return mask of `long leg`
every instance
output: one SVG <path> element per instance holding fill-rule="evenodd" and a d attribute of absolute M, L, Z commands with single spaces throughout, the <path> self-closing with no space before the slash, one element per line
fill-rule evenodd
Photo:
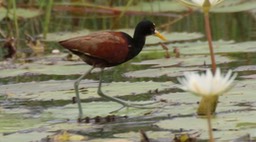
<path fill-rule="evenodd" d="M 155 107 L 145 107 L 145 105 L 149 105 L 157 103 L 160 103 L 158 102 L 153 102 L 142 104 L 129 103 L 121 99 L 116 98 L 114 97 L 108 96 L 103 93 L 101 89 L 102 83 L 102 79 L 104 70 L 105 69 L 101 68 L 100 76 L 100 80 L 98 88 L 98 92 L 99 96 L 100 96 L 107 99 L 118 103 L 122 105 L 122 107 L 115 111 L 112 112 L 114 112 L 118 111 L 124 108 L 125 107 L 131 107 L 144 109 L 148 109 L 157 108 Z"/>
<path fill-rule="evenodd" d="M 113 97 L 108 96 L 103 93 L 101 89 L 102 84 L 102 80 L 104 69 L 105 68 L 101 68 L 100 76 L 100 80 L 98 88 L 98 94 L 102 97 L 107 99 L 118 103 L 124 106 L 127 106 L 127 103 L 120 99 Z"/>
<path fill-rule="evenodd" d="M 83 112 L 81 104 L 81 102 L 79 94 L 79 85 L 81 80 L 95 68 L 93 67 L 90 69 L 82 75 L 75 81 L 74 86 L 75 91 L 76 95 L 77 102 L 79 111 L 79 118 L 82 118 L 83 116 Z"/>

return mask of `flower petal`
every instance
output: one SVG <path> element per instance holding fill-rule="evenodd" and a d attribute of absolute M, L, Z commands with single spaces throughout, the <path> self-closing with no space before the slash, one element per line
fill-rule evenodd
<path fill-rule="evenodd" d="M 230 69 L 226 75 L 222 75 L 220 69 L 218 68 L 217 67 L 216 72 L 213 76 L 213 74 L 210 69 L 206 70 L 206 73 L 202 74 L 197 73 L 193 72 L 188 72 L 184 73 L 184 78 L 178 78 L 180 85 L 178 85 L 179 88 L 185 91 L 188 91 L 199 96 L 200 96 L 221 95 L 226 92 L 230 90 L 233 86 L 233 82 L 237 75 L 238 74 L 233 74 L 232 76 L 232 72 Z"/>

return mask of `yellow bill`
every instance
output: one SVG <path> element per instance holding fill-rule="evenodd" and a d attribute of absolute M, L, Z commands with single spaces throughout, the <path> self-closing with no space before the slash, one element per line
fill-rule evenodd
<path fill-rule="evenodd" d="M 167 41 L 167 39 L 161 34 L 156 30 L 155 29 L 155 34 L 154 35 L 165 41 Z"/>

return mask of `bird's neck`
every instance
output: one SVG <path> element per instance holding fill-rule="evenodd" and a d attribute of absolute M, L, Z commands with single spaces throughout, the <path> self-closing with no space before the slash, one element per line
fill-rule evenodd
<path fill-rule="evenodd" d="M 138 49 L 138 54 L 140 52 L 145 44 L 146 38 L 145 36 L 138 35 L 134 34 L 133 41 L 134 39 L 134 45 L 136 48 L 137 51 Z"/>
<path fill-rule="evenodd" d="M 126 37 L 127 35 L 127 38 L 131 44 L 129 48 L 129 52 L 127 56 L 127 59 L 125 60 L 129 60 L 133 58 L 138 55 L 141 51 L 145 43 L 146 37 L 144 36 L 139 36 L 138 34 L 134 34 L 133 38 L 132 38 L 128 35 L 125 33 L 124 34 Z"/>

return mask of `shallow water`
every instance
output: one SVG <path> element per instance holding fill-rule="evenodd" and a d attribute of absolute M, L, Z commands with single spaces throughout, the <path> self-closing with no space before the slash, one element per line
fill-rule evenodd
<path fill-rule="evenodd" d="M 69 75 L 31 73 L 29 69 L 26 73 L 9 77 L 1 77 L 0 82 L 0 87 L 5 88 L 0 91 L 0 100 L 1 104 L 0 117 L 1 118 L 0 125 L 2 128 L 0 134 L 6 135 L 6 137 L 0 135 L 0 142 L 2 137 L 10 140 L 15 138 L 15 132 L 21 133 L 27 138 L 31 132 L 52 132 L 49 134 L 41 135 L 42 138 L 46 138 L 46 135 L 55 134 L 62 130 L 67 130 L 72 133 L 79 134 L 90 137 L 90 139 L 103 138 L 123 137 L 129 139 L 134 139 L 134 134 L 128 134 L 132 132 L 136 133 L 140 130 L 158 132 L 165 132 L 170 133 L 169 135 L 181 132 L 191 132 L 187 129 L 180 126 L 180 129 L 172 128 L 167 129 L 156 123 L 165 120 L 173 120 L 187 118 L 195 119 L 195 109 L 199 100 L 188 95 L 189 100 L 181 97 L 179 101 L 175 102 L 176 98 L 168 97 L 171 101 L 166 104 L 167 106 L 166 110 L 133 110 L 133 109 L 116 114 L 116 120 L 113 122 L 104 122 L 96 124 L 92 121 L 92 126 L 88 126 L 75 128 L 77 115 L 76 104 L 72 104 L 72 98 L 74 95 L 73 84 L 73 80 L 79 77 L 79 74 L 67 74 Z M 160 59 L 164 58 L 163 52 L 158 49 L 150 53 L 143 53 L 131 61 L 109 70 L 105 71 L 104 80 L 106 84 L 103 88 L 104 91 L 116 94 L 119 98 L 135 101 L 145 101 L 157 97 L 163 97 L 163 101 L 169 100 L 161 95 L 175 95 L 182 92 L 170 84 L 164 84 L 171 81 L 177 83 L 177 76 L 171 77 L 168 74 L 157 77 L 125 77 L 123 73 L 154 68 L 152 65 L 134 65 L 133 62 L 141 62 L 147 60 Z M 213 37 L 214 40 L 233 40 L 237 42 L 255 41 L 255 33 L 255 20 L 252 15 L 247 12 L 221 14 L 217 13 L 211 14 Z M 81 29 L 102 30 L 108 29 L 113 21 L 113 17 L 96 17 L 82 18 L 78 15 L 57 12 L 52 15 L 52 25 L 49 32 L 77 30 Z M 244 112 L 252 113 L 254 119 L 255 107 L 254 99 L 249 92 L 247 98 L 241 102 L 234 98 L 220 100 L 219 118 L 229 115 L 233 116 L 227 118 L 232 120 L 236 118 L 233 113 L 238 113 L 237 117 Z M 204 33 L 202 16 L 200 12 L 195 12 L 190 15 L 167 27 L 160 28 L 161 31 L 178 32 L 199 32 Z M 86 114 L 93 120 L 95 116 L 93 110 L 98 111 L 104 117 L 114 108 L 118 108 L 118 105 L 95 96 L 83 98 L 83 104 Z M 232 62 L 225 62 L 217 65 L 223 70 L 235 69 L 241 66 L 252 65 L 256 65 L 255 52 L 237 52 L 233 53 L 217 53 L 236 61 Z M 159 27 L 175 18 L 144 16 L 124 16 L 120 21 L 119 28 L 131 28 L 136 23 L 144 18 L 151 19 Z M 81 91 L 83 96 L 95 94 L 99 75 L 97 71 L 85 77 L 96 82 L 81 84 Z M 238 72 L 240 81 L 250 81 L 253 79 L 244 79 L 239 76 L 255 75 L 256 71 L 253 67 L 248 70 Z M 54 48 L 58 48 L 62 50 L 55 42 L 46 42 L 48 54 Z M 27 28 L 36 22 L 41 21 L 43 17 L 39 17 L 29 20 L 24 28 Z M 172 43 L 168 45 L 171 55 L 170 62 L 176 60 L 172 51 L 173 47 L 178 45 Z M 252 123 L 256 123 L 246 118 L 240 119 L 236 124 Z M 216 133 L 221 133 L 232 127 L 225 126 L 219 127 Z M 184 70 L 191 67 L 201 67 L 202 63 L 189 66 L 181 66 Z M 61 127 L 55 128 L 59 124 L 70 124 L 70 128 Z M 172 139 L 174 136 L 162 136 L 162 141 Z M 249 86 L 256 86 L 253 82 L 241 82 Z M 251 129 L 256 127 L 253 125 L 245 128 L 249 134 Z M 172 67 L 163 67 L 163 70 L 180 66 L 178 64 Z M 82 62 L 70 63 L 75 66 L 82 64 Z M 52 80 L 60 82 L 49 85 Z M 32 83 L 24 87 L 21 83 Z M 181 59 L 188 55 L 183 53 Z M 56 65 L 61 61 L 59 56 Z M 18 85 L 17 88 L 12 88 L 12 85 Z M 134 84 L 135 88 L 128 88 Z M 41 86 L 42 81 L 47 81 Z M 191 127 L 197 130 L 197 126 Z M 80 17 L 78 20 L 73 17 Z M 153 88 L 146 88 L 151 85 Z M 160 139 L 158 136 L 153 139 Z M 16 64 L 18 69 L 20 64 Z M 121 83 L 127 83 L 125 86 Z M 123 116 L 129 116 L 125 119 Z M 199 122 L 195 125 L 201 125 Z M 140 89 L 145 87 L 146 90 Z M 235 127 L 234 129 L 242 130 Z M 87 89 L 86 85 L 90 85 Z M 12 93 L 12 91 L 20 93 Z M 63 55 L 67 54 L 64 51 Z M 28 88 L 31 84 L 31 89 Z M 253 139 L 256 136 L 252 135 Z M 66 97 L 61 98 L 62 95 Z M 117 85 L 111 88 L 111 86 Z M 53 93 L 51 98 L 49 97 Z"/>

